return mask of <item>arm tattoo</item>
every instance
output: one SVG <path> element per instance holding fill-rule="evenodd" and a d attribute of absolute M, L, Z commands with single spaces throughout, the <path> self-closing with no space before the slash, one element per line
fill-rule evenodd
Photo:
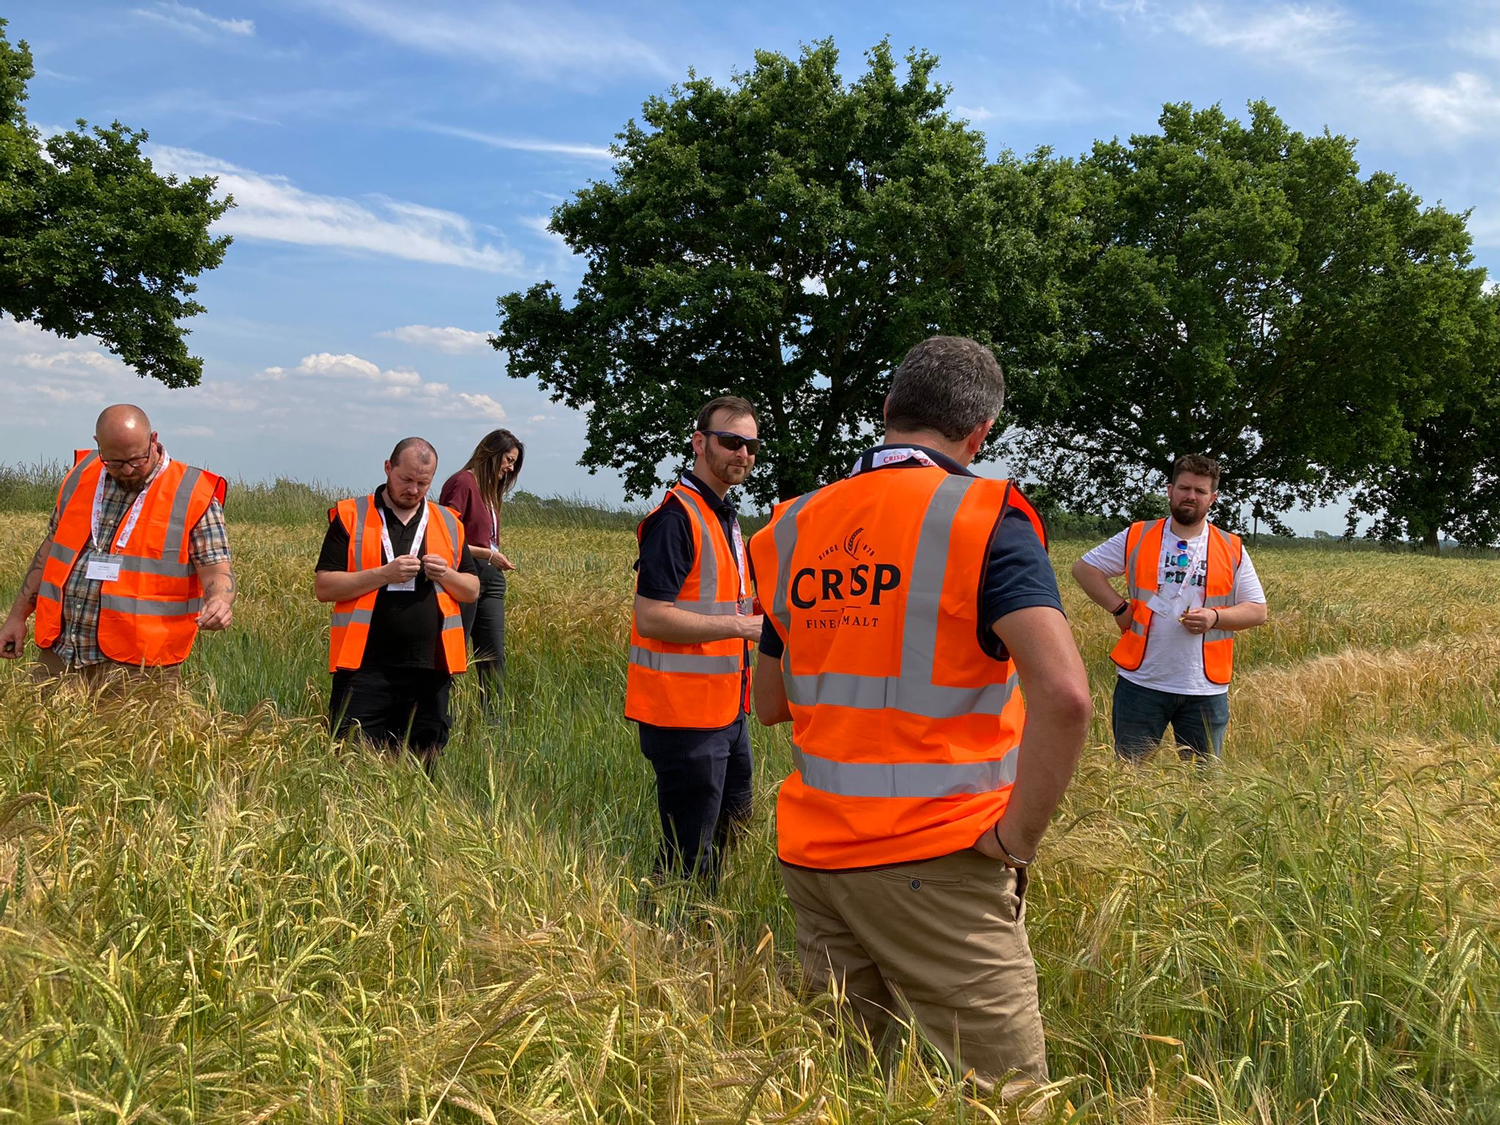
<path fill-rule="evenodd" d="M 28 615 L 35 610 L 44 567 L 52 540 L 50 534 L 42 543 L 36 552 L 23 580 L 21 588 L 14 604 L 15 608 L 22 609 Z"/>
<path fill-rule="evenodd" d="M 216 596 L 233 596 L 237 591 L 235 576 L 231 573 L 220 575 L 213 575 L 204 583 L 204 592 L 209 595 Z"/>

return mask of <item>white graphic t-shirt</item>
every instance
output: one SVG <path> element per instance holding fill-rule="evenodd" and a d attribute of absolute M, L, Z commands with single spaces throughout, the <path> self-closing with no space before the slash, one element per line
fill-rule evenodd
<path fill-rule="evenodd" d="M 1170 522 L 1163 532 L 1161 557 L 1158 568 L 1158 590 L 1169 595 L 1174 588 L 1181 592 L 1173 614 L 1154 613 L 1150 624 L 1145 655 L 1139 670 L 1119 670 L 1119 675 L 1140 686 L 1164 692 L 1189 695 L 1214 695 L 1227 693 L 1227 686 L 1209 682 L 1203 667 L 1203 636 L 1189 633 L 1178 619 L 1183 612 L 1204 605 L 1207 564 L 1207 526 L 1192 541 L 1179 538 Z M 1083 556 L 1083 561 L 1112 578 L 1125 574 L 1127 528 Z M 1246 549 L 1232 590 L 1232 604 L 1244 602 L 1265 602 L 1265 595 Z"/>

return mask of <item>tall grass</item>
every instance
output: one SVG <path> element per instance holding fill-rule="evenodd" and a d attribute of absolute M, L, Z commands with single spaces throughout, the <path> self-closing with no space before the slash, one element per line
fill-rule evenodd
<path fill-rule="evenodd" d="M 326 704 L 326 610 L 310 598 L 322 514 L 297 523 L 231 521 L 242 593 L 231 632 L 201 638 L 188 677 L 203 706 L 173 711 L 138 701 L 108 709 L 69 698 L 44 705 L 17 668 L 0 669 L 0 1114 L 21 1121 L 991 1121 L 1010 1111 L 973 1100 L 915 1040 L 884 1073 L 852 1049 L 827 1000 L 796 995 L 792 918 L 778 886 L 770 810 L 790 754 L 784 731 L 756 731 L 758 813 L 715 901 L 672 909 L 641 895 L 656 831 L 651 775 L 620 712 L 634 540 L 629 529 L 508 521 L 507 552 L 518 565 L 508 596 L 509 681 L 502 723 L 484 725 L 470 683 L 458 685 L 455 736 L 432 785 L 409 765 L 338 753 L 317 720 Z M 1207 773 L 1165 759 L 1131 770 L 1114 764 L 1106 739 L 1109 621 L 1063 585 L 1096 688 L 1096 718 L 1084 763 L 1047 842 L 1028 905 L 1055 1085 L 1039 1115 L 1087 1121 L 1500 1122 L 1500 630 L 1493 625 L 1494 561 L 1262 549 L 1255 558 L 1273 602 L 1272 622 L 1240 644 L 1226 763 Z M 12 516 L 0 552 L 7 599 L 45 522 L 36 514 Z M 1084 545 L 1060 544 L 1054 555 L 1063 574 Z"/>

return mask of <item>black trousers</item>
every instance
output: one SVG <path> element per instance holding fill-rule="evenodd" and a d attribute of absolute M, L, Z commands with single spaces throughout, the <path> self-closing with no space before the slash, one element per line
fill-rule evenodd
<path fill-rule="evenodd" d="M 375 747 L 394 752 L 404 747 L 414 752 L 429 768 L 432 760 L 448 741 L 450 729 L 449 696 L 452 677 L 446 670 L 375 667 L 335 671 L 330 699 L 330 725 L 337 737 L 347 737 L 357 725 L 359 733 Z"/>
<path fill-rule="evenodd" d="M 482 563 L 479 568 L 480 594 L 476 602 L 459 604 L 466 637 L 472 644 L 471 671 L 478 677 L 483 703 L 488 711 L 498 707 L 502 696 L 505 658 L 504 642 L 506 577 L 504 571 L 489 563 Z"/>
<path fill-rule="evenodd" d="M 751 815 L 753 764 L 747 717 L 742 713 L 735 722 L 724 728 L 708 730 L 659 727 L 638 723 L 641 750 L 655 770 L 662 837 L 655 866 L 659 874 L 699 878 L 711 887 L 717 881 L 723 856 Z"/>

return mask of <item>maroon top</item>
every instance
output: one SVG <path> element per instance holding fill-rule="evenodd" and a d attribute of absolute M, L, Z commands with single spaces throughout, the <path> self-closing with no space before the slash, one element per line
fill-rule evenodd
<path fill-rule="evenodd" d="M 471 545 L 481 547 L 498 547 L 494 540 L 494 526 L 489 509 L 480 495 L 476 479 L 470 470 L 460 470 L 445 481 L 440 493 L 440 502 L 456 510 L 463 524 L 466 541 Z"/>

